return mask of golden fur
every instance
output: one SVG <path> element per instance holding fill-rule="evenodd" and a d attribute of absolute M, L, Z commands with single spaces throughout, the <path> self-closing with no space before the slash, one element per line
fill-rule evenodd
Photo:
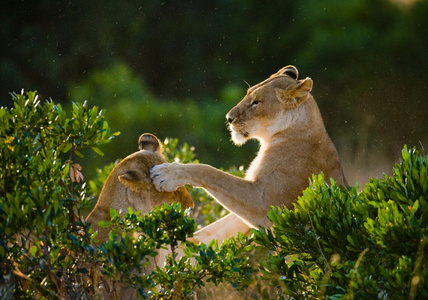
<path fill-rule="evenodd" d="M 155 166 L 151 171 L 151 177 L 156 188 L 160 191 L 172 192 L 186 184 L 196 187 L 202 187 L 232 214 L 204 228 L 195 234 L 194 240 L 206 242 L 214 238 L 221 240 L 239 232 L 245 233 L 251 227 L 270 226 L 271 222 L 266 218 L 271 206 L 285 206 L 291 209 L 293 203 L 307 186 L 311 175 L 323 172 L 326 178 L 334 178 L 339 184 L 347 185 L 338 154 L 325 129 L 320 112 L 314 99 L 310 93 L 313 83 L 309 77 L 298 81 L 298 70 L 293 66 L 286 66 L 262 82 L 248 89 L 246 96 L 226 116 L 229 123 L 233 141 L 237 144 L 243 144 L 249 139 L 257 139 L 260 143 L 260 150 L 250 166 L 244 180 L 205 164 L 191 164 L 169 163 Z"/>
<path fill-rule="evenodd" d="M 193 207 L 194 203 L 190 195 L 184 187 L 177 188 L 177 191 L 169 192 L 159 192 L 155 189 L 149 176 L 149 170 L 155 165 L 166 162 L 162 154 L 162 148 L 158 140 L 154 135 L 148 134 L 142 134 L 139 139 L 139 147 L 140 151 L 133 153 L 121 161 L 112 171 L 105 182 L 98 200 L 94 208 L 85 221 L 91 223 L 92 231 L 98 231 L 98 238 L 100 242 L 105 242 L 111 229 L 98 226 L 98 221 L 110 221 L 110 208 L 113 208 L 120 212 L 122 217 L 127 213 L 129 207 L 144 214 L 149 212 L 157 205 L 161 205 L 164 203 L 180 202 L 183 208 Z M 102 288 L 96 288 L 96 291 L 102 299 L 116 299 L 129 300 L 138 299 L 136 290 L 127 287 L 125 283 L 117 282 L 113 286 L 111 281 L 103 281 L 101 278 L 102 284 Z M 168 251 L 161 251 L 159 255 L 155 258 L 149 258 L 151 264 L 143 270 L 144 273 L 150 273 L 154 268 L 155 264 L 162 265 L 165 261 L 164 257 Z M 102 277 L 101 273 L 97 272 L 98 276 Z"/>
<path fill-rule="evenodd" d="M 121 161 L 112 171 L 105 182 L 98 200 L 93 210 L 88 216 L 86 220 L 90 223 L 94 231 L 98 230 L 98 237 L 101 243 L 107 240 L 110 228 L 103 228 L 98 226 L 98 221 L 110 221 L 110 207 L 122 212 L 122 218 L 128 211 L 129 206 L 135 211 L 139 211 L 143 214 L 147 213 L 153 209 L 156 205 L 161 205 L 164 203 L 181 202 L 183 208 L 193 207 L 193 201 L 190 195 L 184 187 L 180 187 L 176 191 L 166 192 L 158 192 L 154 187 L 149 175 L 149 171 L 153 166 L 166 162 L 162 154 L 162 148 L 158 140 L 154 135 L 148 134 L 143 134 L 139 139 L 139 145 L 140 151 L 133 153 Z"/>

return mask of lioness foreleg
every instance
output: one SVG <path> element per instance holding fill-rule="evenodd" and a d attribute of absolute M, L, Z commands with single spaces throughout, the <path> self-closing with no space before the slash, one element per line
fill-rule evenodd
<path fill-rule="evenodd" d="M 258 182 L 246 180 L 222 171 L 208 165 L 202 164 L 193 164 L 165 163 L 151 168 L 151 177 L 155 186 L 158 191 L 174 191 L 179 187 L 188 184 L 194 187 L 202 187 L 212 196 L 228 210 L 236 214 L 248 224 L 253 227 L 257 227 L 258 224 L 262 225 L 269 224 L 266 214 L 269 207 L 263 203 L 263 185 Z"/>

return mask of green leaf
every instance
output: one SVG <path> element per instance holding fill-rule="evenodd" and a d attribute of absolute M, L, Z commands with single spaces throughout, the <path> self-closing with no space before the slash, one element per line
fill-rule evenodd
<path fill-rule="evenodd" d="M 99 223 L 98 221 L 98 226 L 105 228 L 113 226 L 113 223 L 109 221 L 100 221 Z"/>
<path fill-rule="evenodd" d="M 6 114 L 6 109 L 2 107 L 1 109 L 0 107 L 0 118 L 3 118 Z"/>
<path fill-rule="evenodd" d="M 111 219 L 117 218 L 121 216 L 119 214 L 115 209 L 111 208 L 110 208 L 110 215 Z"/>
<path fill-rule="evenodd" d="M 74 150 L 74 153 L 81 158 L 84 158 L 84 155 L 80 152 L 78 150 Z"/>
<path fill-rule="evenodd" d="M 62 150 L 63 153 L 65 153 L 69 152 L 72 147 L 72 144 L 71 143 L 67 143 Z"/>
<path fill-rule="evenodd" d="M 98 148 L 94 146 L 92 146 L 91 149 L 96 153 L 101 156 L 104 156 L 104 153 Z"/>
<path fill-rule="evenodd" d="M 347 235 L 347 239 L 350 244 L 355 247 L 356 246 L 351 236 L 349 235 Z"/>
<path fill-rule="evenodd" d="M 36 246 L 34 244 L 30 249 L 29 251 L 32 256 L 35 257 L 36 257 L 36 254 L 38 250 Z"/>

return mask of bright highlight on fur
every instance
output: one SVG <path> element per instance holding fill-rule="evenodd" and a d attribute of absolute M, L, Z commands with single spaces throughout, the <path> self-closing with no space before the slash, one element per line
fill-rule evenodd
<path fill-rule="evenodd" d="M 205 164 L 182 164 L 176 163 L 157 165 L 151 171 L 151 177 L 156 188 L 160 191 L 172 191 L 187 184 L 196 187 L 202 187 L 227 209 L 232 213 L 195 233 L 194 239 L 206 242 L 212 239 L 222 240 L 240 232 L 245 233 L 251 227 L 272 225 L 266 216 L 272 205 L 293 209 L 293 203 L 307 186 L 311 175 L 323 172 L 326 178 L 334 178 L 339 184 L 347 185 L 338 154 L 325 129 L 321 115 L 316 103 L 311 94 L 313 83 L 310 78 L 298 80 L 298 70 L 293 66 L 286 66 L 262 82 L 249 88 L 245 97 L 226 115 L 233 141 L 237 144 L 243 144 L 249 139 L 257 139 L 261 145 L 259 152 L 247 171 L 245 179 L 236 177 Z"/>

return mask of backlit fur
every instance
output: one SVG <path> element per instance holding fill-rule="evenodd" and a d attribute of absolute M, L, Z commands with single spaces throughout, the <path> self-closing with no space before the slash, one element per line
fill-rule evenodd
<path fill-rule="evenodd" d="M 173 191 L 186 184 L 203 188 L 232 213 L 228 216 L 194 234 L 196 240 L 206 241 L 210 238 L 224 239 L 240 231 L 244 233 L 251 227 L 271 226 L 266 213 L 274 206 L 293 208 L 293 203 L 307 186 L 311 175 L 323 172 L 326 179 L 333 178 L 340 184 L 347 185 L 338 154 L 325 129 L 320 112 L 311 92 L 313 83 L 309 77 L 298 81 L 298 70 L 292 66 L 286 66 L 264 81 L 248 89 L 247 94 L 226 116 L 233 140 L 236 144 L 243 144 L 249 139 L 257 139 L 261 145 L 257 156 L 251 164 L 244 179 L 229 174 L 205 164 L 181 164 L 177 163 L 157 165 L 152 169 L 151 174 L 154 184 L 159 191 Z"/>

